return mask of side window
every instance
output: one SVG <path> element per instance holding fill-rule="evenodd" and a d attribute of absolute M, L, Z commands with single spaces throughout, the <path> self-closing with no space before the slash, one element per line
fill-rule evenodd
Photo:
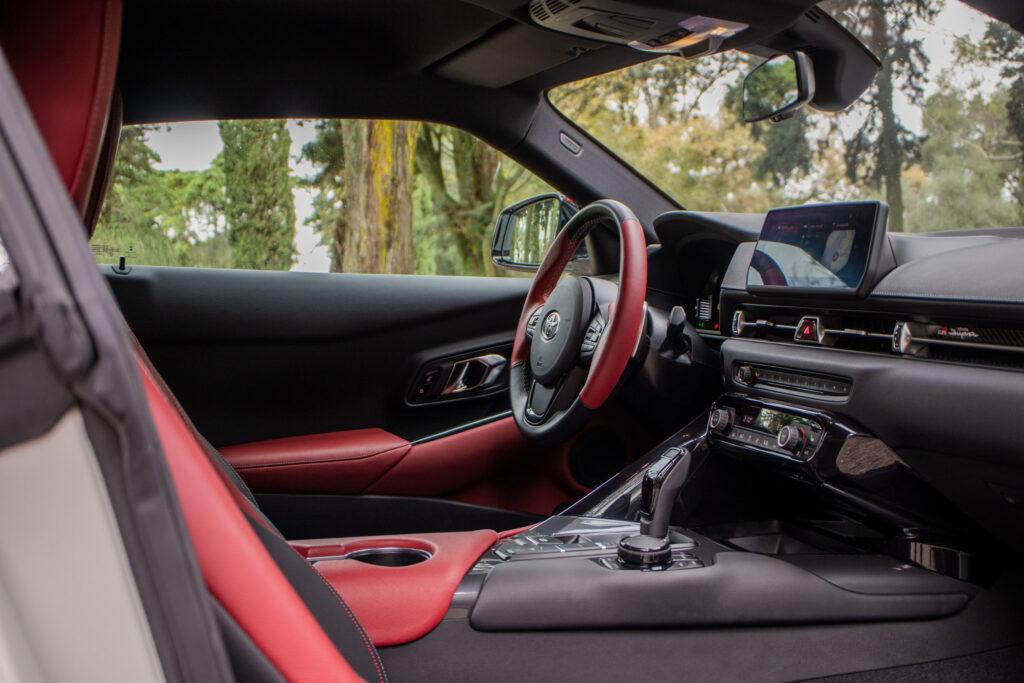
<path fill-rule="evenodd" d="M 116 263 L 124 256 L 128 265 L 142 265 L 366 273 L 402 273 L 488 276 L 511 274 L 494 268 L 490 254 L 493 225 L 501 208 L 552 189 L 504 155 L 464 131 L 437 124 L 405 121 L 328 119 L 213 121 L 123 127 L 112 177 L 91 247 L 99 263 Z"/>

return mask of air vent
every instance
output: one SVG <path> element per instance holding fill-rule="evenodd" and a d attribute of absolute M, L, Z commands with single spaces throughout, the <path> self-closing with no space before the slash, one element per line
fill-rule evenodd
<path fill-rule="evenodd" d="M 697 314 L 698 320 L 705 321 L 711 320 L 713 312 L 712 300 L 707 298 L 698 298 L 695 306 Z"/>
<path fill-rule="evenodd" d="M 582 0 L 533 0 L 529 7 L 530 15 L 539 23 L 545 23 L 552 19 L 554 16 L 579 3 Z"/>
<path fill-rule="evenodd" d="M 898 316 L 873 314 L 820 312 L 797 312 L 786 309 L 760 309 L 756 310 L 738 310 L 734 313 L 731 330 L 733 336 L 762 339 L 794 344 L 828 347 L 855 351 L 901 355 L 975 365 L 1018 368 L 1024 368 L 1024 330 L 908 321 Z"/>
<path fill-rule="evenodd" d="M 557 14 L 563 11 L 569 7 L 567 3 L 562 0 L 548 0 L 547 5 L 548 10 L 553 14 Z"/>
<path fill-rule="evenodd" d="M 534 19 L 539 22 L 546 22 L 551 16 L 544 4 L 543 0 L 535 0 L 530 7 L 530 12 Z"/>
<path fill-rule="evenodd" d="M 947 325 L 912 322 L 899 322 L 894 330 L 893 351 L 903 354 L 971 364 L 1024 367 L 1024 331 L 1020 330 L 959 325 Z"/>
<path fill-rule="evenodd" d="M 824 17 L 824 13 L 817 7 L 813 7 L 807 11 L 805 15 L 809 20 L 815 23 L 819 23 Z"/>
<path fill-rule="evenodd" d="M 751 337 L 800 344 L 825 346 L 851 350 L 885 353 L 892 353 L 893 331 L 898 319 L 884 316 L 855 314 L 832 314 L 808 312 L 739 310 L 735 312 L 732 323 L 732 336 Z"/>

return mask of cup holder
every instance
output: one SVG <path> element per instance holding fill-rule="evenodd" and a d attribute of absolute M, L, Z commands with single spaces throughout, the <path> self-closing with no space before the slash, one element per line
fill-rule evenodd
<path fill-rule="evenodd" d="M 346 555 L 344 559 L 350 559 L 378 566 L 393 567 L 402 567 L 414 565 L 429 559 L 432 555 L 429 551 L 417 548 L 399 547 L 383 547 L 381 548 L 370 548 L 354 551 Z"/>

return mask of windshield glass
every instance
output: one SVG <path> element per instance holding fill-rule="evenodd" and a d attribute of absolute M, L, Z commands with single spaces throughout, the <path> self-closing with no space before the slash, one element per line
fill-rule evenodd
<path fill-rule="evenodd" d="M 548 94 L 555 106 L 688 209 L 704 211 L 763 212 L 773 207 L 819 202 L 878 199 L 890 205 L 889 230 L 917 232 L 1024 225 L 1024 38 L 1015 30 L 957 1 L 903 0 L 881 4 L 871 0 L 830 0 L 820 5 L 863 41 L 883 61 L 883 68 L 857 103 L 837 114 L 805 108 L 780 123 L 743 124 L 740 119 L 743 76 L 764 60 L 735 51 L 690 61 L 666 55 L 629 68 L 558 87 Z"/>

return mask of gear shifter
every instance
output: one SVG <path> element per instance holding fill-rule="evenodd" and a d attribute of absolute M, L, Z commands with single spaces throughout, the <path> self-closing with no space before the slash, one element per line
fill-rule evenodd
<path fill-rule="evenodd" d="M 640 520 L 640 534 L 624 538 L 618 544 L 618 555 L 623 564 L 641 568 L 668 564 L 671 560 L 671 548 L 669 538 L 669 523 L 673 506 L 680 490 L 687 479 L 690 467 L 691 455 L 687 449 L 670 448 L 649 466 L 644 473 L 641 485 Z"/>

